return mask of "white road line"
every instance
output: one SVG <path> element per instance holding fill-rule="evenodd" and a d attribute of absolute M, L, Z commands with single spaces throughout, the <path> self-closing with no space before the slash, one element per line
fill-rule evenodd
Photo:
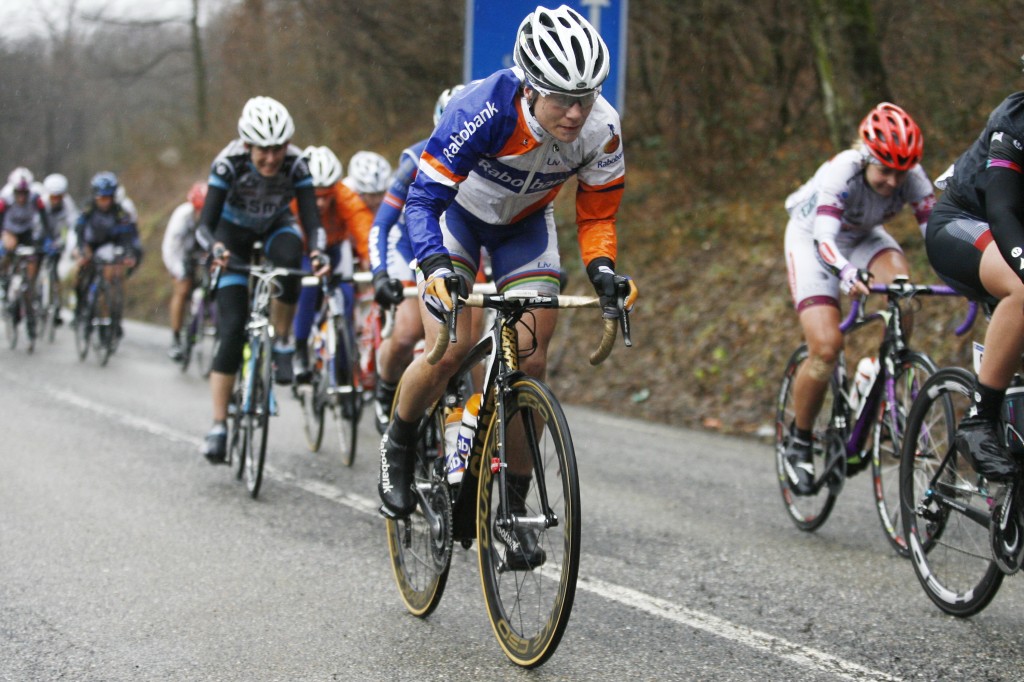
<path fill-rule="evenodd" d="M 888 682 L 899 682 L 899 678 L 877 671 L 817 649 L 805 646 L 646 594 L 631 588 L 580 575 L 577 588 L 622 605 L 633 608 L 653 616 L 691 627 L 767 654 L 847 680 L 861 682 L 865 680 Z M 135 429 L 179 443 L 193 444 L 198 450 L 202 443 L 202 439 L 150 420 L 126 414 L 122 411 L 87 399 L 68 391 L 36 384 L 38 388 L 61 402 L 101 415 Z M 357 495 L 320 481 L 283 475 L 268 466 L 264 473 L 285 484 L 289 484 L 317 496 L 370 516 L 378 517 L 379 502 Z M 9 379 L 17 381 L 12 375 Z"/>

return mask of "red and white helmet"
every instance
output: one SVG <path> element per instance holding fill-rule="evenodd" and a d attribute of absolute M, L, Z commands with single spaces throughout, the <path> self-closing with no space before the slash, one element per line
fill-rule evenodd
<path fill-rule="evenodd" d="M 243 141 L 251 145 L 263 147 L 284 144 L 291 140 L 294 133 L 294 123 L 287 109 L 279 102 L 269 97 L 259 96 L 247 100 L 237 125 L 239 135 Z"/>
<path fill-rule="evenodd" d="M 331 149 L 326 146 L 310 146 L 303 150 L 303 155 L 307 160 L 314 187 L 321 188 L 331 187 L 339 181 L 343 174 L 343 168 L 341 162 Z"/>
<path fill-rule="evenodd" d="M 882 102 L 870 111 L 860 124 L 859 132 L 861 139 L 871 154 L 880 164 L 893 169 L 905 171 L 919 163 L 923 153 L 923 138 L 920 128 L 902 108 L 892 103 Z"/>
<path fill-rule="evenodd" d="M 8 183 L 12 190 L 17 191 L 30 191 L 34 180 L 33 174 L 26 167 L 17 167 L 9 174 Z"/>
<path fill-rule="evenodd" d="M 208 190 L 208 184 L 205 182 L 196 182 L 191 187 L 187 195 L 187 199 L 193 206 L 196 211 L 201 211 L 205 202 Z"/>
<path fill-rule="evenodd" d="M 519 27 L 513 52 L 513 61 L 525 72 L 528 82 L 543 94 L 557 93 L 580 94 L 598 89 L 609 74 L 610 64 L 608 48 L 596 29 L 577 12 L 565 5 L 553 10 L 538 6 L 533 12 L 526 16 Z"/>

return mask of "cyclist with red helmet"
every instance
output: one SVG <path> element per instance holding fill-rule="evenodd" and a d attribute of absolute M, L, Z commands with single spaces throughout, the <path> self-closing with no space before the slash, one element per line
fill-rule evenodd
<path fill-rule="evenodd" d="M 187 193 L 187 200 L 173 211 L 166 228 L 162 244 L 162 256 L 165 266 L 172 278 L 172 291 L 169 303 L 169 314 L 172 333 L 172 341 L 167 355 L 176 362 L 181 361 L 183 357 L 180 335 L 185 307 L 193 287 L 195 269 L 205 252 L 195 239 L 199 216 L 205 201 L 208 188 L 207 182 L 195 182 Z"/>
<path fill-rule="evenodd" d="M 818 413 L 844 340 L 840 328 L 840 293 L 855 296 L 869 293 L 866 282 L 891 283 L 896 276 L 909 274 L 909 266 L 900 246 L 882 225 L 910 204 L 923 234 L 936 199 L 929 178 L 920 165 L 924 141 L 919 127 L 903 109 L 885 101 L 872 109 L 860 124 L 858 142 L 821 165 L 811 180 L 787 198 L 785 204 L 790 217 L 785 236 L 785 253 L 791 292 L 809 352 L 808 360 L 801 366 L 794 383 L 795 420 L 786 454 L 786 469 L 793 491 L 799 495 L 812 492 L 811 428 Z"/>
<path fill-rule="evenodd" d="M 926 248 L 931 265 L 945 282 L 966 296 L 995 306 L 984 338 L 985 349 L 976 380 L 972 404 L 966 419 L 961 420 L 955 439 L 956 449 L 974 464 L 975 471 L 994 481 L 1011 479 L 1018 471 L 1018 465 L 1004 448 L 998 425 L 1003 397 L 1015 371 L 1020 370 L 1024 343 L 1024 200 L 1024 91 L 1010 95 L 990 113 L 986 126 L 974 142 L 935 183 L 945 191 L 936 206 L 926 234 Z"/>

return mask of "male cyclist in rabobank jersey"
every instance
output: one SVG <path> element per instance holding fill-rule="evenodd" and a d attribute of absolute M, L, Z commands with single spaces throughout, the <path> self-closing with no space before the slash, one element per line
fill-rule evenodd
<path fill-rule="evenodd" d="M 539 7 L 520 24 L 514 50 L 515 66 L 468 85 L 447 106 L 420 159 L 418 173 L 406 201 L 406 220 L 422 284 L 424 323 L 427 347 L 433 345 L 441 320 L 476 276 L 482 246 L 490 253 L 493 278 L 499 290 L 529 289 L 552 295 L 559 292 L 560 263 L 552 202 L 563 184 L 575 174 L 579 181 L 576 197 L 577 231 L 583 260 L 608 317 L 617 317 L 616 296 L 625 295 L 631 308 L 637 293 L 632 280 L 615 274 L 616 238 L 615 221 L 624 186 L 625 167 L 618 114 L 599 92 L 609 69 L 609 53 L 597 31 L 575 11 L 564 6 L 554 10 Z M 394 416 L 382 440 L 379 490 L 385 515 L 403 517 L 415 510 L 416 499 L 412 489 L 415 435 L 418 417 L 436 400 L 472 344 L 452 344 L 437 365 L 430 365 L 422 355 L 411 363 L 403 375 Z M 548 345 L 556 324 L 557 310 L 538 309 L 521 335 L 531 345 L 521 353 L 521 369 L 530 376 L 544 377 Z M 526 457 L 510 453 L 509 478 L 514 497 L 523 498 L 531 482 L 531 465 Z M 471 315 L 458 316 L 458 338 L 470 339 Z M 527 536 L 519 538 L 523 546 L 539 549 Z"/>
<path fill-rule="evenodd" d="M 229 256 L 248 262 L 258 240 L 268 261 L 278 267 L 299 269 L 306 249 L 313 261 L 318 262 L 326 240 L 320 221 L 311 174 L 301 150 L 290 142 L 294 132 L 294 122 L 284 105 L 269 97 L 258 96 L 248 100 L 237 123 L 239 137 L 228 144 L 212 162 L 207 196 L 199 218 L 197 233 L 199 244 L 213 256 L 215 265 L 227 266 Z M 211 463 L 225 463 L 227 410 L 237 372 L 242 362 L 246 325 L 249 313 L 248 280 L 244 273 L 226 272 L 220 278 L 216 294 L 218 310 L 217 329 L 220 343 L 213 361 L 210 377 L 214 424 L 206 436 L 203 453 Z M 276 335 L 273 356 L 275 379 L 280 384 L 292 383 L 294 349 L 288 341 L 301 285 L 300 277 L 285 277 L 281 282 L 281 294 L 272 301 L 270 316 Z M 297 225 L 289 203 L 295 197 L 302 225 Z"/>

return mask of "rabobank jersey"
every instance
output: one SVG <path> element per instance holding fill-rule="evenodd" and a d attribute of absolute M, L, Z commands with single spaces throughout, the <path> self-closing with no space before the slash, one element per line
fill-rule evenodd
<path fill-rule="evenodd" d="M 617 112 L 604 98 L 598 97 L 576 141 L 562 143 L 544 130 L 531 112 L 522 89 L 524 75 L 517 69 L 504 69 L 483 80 L 471 83 L 450 100 L 420 159 L 418 173 L 406 203 L 406 222 L 417 259 L 445 253 L 438 218 L 452 200 L 481 221 L 494 225 L 509 225 L 548 206 L 566 181 L 575 174 L 580 182 L 576 200 L 578 233 L 584 264 L 601 255 L 614 260 L 616 253 L 615 219 L 624 186 L 625 169 L 620 124 Z"/>
<path fill-rule="evenodd" d="M 409 190 L 417 174 L 417 169 L 420 157 L 429 140 L 424 139 L 402 151 L 392 182 L 375 216 L 369 239 L 371 269 L 375 275 L 385 272 L 387 267 L 387 256 L 389 241 L 398 239 L 391 233 L 397 224 L 398 229 L 405 230 L 404 209 Z"/>
<path fill-rule="evenodd" d="M 312 187 L 312 178 L 306 161 L 297 145 L 289 145 L 282 165 L 278 173 L 271 177 L 263 177 L 251 162 L 250 153 L 242 140 L 236 139 L 220 152 L 211 165 L 209 185 L 224 190 L 227 194 L 221 214 L 222 219 L 259 233 L 265 232 L 280 217 L 290 212 L 290 203 L 298 187 Z"/>

